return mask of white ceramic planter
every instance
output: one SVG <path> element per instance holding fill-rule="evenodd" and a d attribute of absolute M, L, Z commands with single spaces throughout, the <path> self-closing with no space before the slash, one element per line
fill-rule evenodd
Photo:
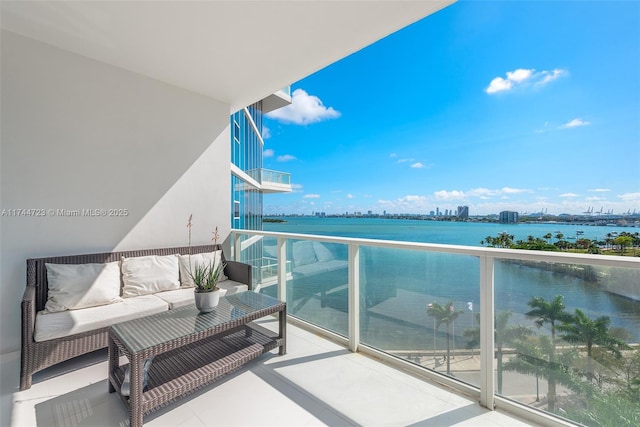
<path fill-rule="evenodd" d="M 221 291 L 219 289 L 211 292 L 194 292 L 195 301 L 195 305 L 201 313 L 207 313 L 211 311 L 218 305 Z"/>

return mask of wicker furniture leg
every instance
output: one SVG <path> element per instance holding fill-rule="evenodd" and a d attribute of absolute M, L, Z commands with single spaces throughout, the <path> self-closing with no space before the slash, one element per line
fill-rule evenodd
<path fill-rule="evenodd" d="M 117 346 L 114 341 L 110 338 L 108 346 L 108 372 L 109 378 L 108 376 L 109 390 L 108 388 L 109 393 L 114 393 L 116 390 L 112 383 L 109 379 L 110 376 L 114 374 L 115 370 L 119 367 L 119 350 Z"/>
<path fill-rule="evenodd" d="M 143 367 L 144 360 L 140 354 L 134 354 L 130 363 L 131 373 L 131 393 L 129 399 L 129 409 L 130 413 L 131 427 L 142 427 L 143 425 L 142 395 Z"/>
<path fill-rule="evenodd" d="M 286 354 L 286 306 L 278 313 L 279 319 L 279 337 L 281 340 L 282 344 L 279 349 L 279 355 L 283 355 Z"/>

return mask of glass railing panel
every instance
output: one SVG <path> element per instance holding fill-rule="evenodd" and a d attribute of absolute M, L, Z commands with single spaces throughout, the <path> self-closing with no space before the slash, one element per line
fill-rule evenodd
<path fill-rule="evenodd" d="M 572 420 L 580 424 L 622 426 L 640 425 L 640 366 L 640 270 L 636 269 L 511 260 L 500 260 L 495 263 L 496 389 L 498 394 Z"/>
<path fill-rule="evenodd" d="M 290 173 L 283 172 L 266 169 L 262 169 L 262 182 L 269 182 L 281 184 L 290 184 Z"/>
<path fill-rule="evenodd" d="M 288 96 L 291 96 L 291 87 L 289 86 L 287 86 L 283 88 L 278 90 L 277 92 L 281 92 Z"/>
<path fill-rule="evenodd" d="M 260 183 L 262 182 L 262 169 L 250 169 L 252 170 L 247 170 L 246 173 L 249 176 L 257 182 Z"/>
<path fill-rule="evenodd" d="M 480 359 L 477 341 L 467 346 L 466 334 L 478 326 L 477 314 L 479 309 L 479 261 L 476 257 L 425 252 L 412 250 L 371 247 L 360 247 L 360 337 L 362 343 L 392 354 L 433 370 L 458 377 L 469 384 L 478 385 Z"/>
<path fill-rule="evenodd" d="M 290 177 L 290 173 L 272 170 L 266 169 L 254 169 L 246 171 L 247 175 L 259 183 L 263 183 L 267 182 L 281 184 L 290 185 L 291 182 Z"/>
<path fill-rule="evenodd" d="M 241 243 L 241 247 L 240 252 L 237 252 L 235 246 L 232 246 L 233 256 L 233 260 L 245 263 L 250 265 L 252 270 L 252 288 L 255 289 L 261 283 L 262 279 L 263 249 L 263 237 L 245 234 L 239 234 Z"/>
<path fill-rule="evenodd" d="M 289 314 L 341 335 L 348 336 L 348 250 L 347 245 L 307 240 L 287 240 L 287 247 L 288 260 L 291 264 L 291 273 L 288 277 L 286 290 L 287 296 L 287 310 Z"/>
<path fill-rule="evenodd" d="M 260 263 L 260 270 L 258 283 L 260 283 L 262 288 L 275 285 L 277 281 L 278 266 L 277 265 L 277 237 L 265 236 L 262 241 L 263 249 L 263 257 Z"/>

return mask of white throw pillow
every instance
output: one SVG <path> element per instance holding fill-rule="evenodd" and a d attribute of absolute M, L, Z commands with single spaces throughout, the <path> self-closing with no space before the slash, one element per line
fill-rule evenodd
<path fill-rule="evenodd" d="M 133 297 L 143 295 L 151 294 L 162 291 L 177 289 L 180 287 L 179 277 L 178 254 L 173 255 L 161 256 L 156 255 L 126 258 L 123 258 L 122 263 L 123 291 L 123 297 Z"/>
<path fill-rule="evenodd" d="M 121 302 L 120 293 L 120 273 L 119 262 L 103 263 L 72 264 L 54 264 L 46 263 L 48 287 L 48 299 L 46 303 L 44 312 L 50 313 L 85 308 Z"/>
<path fill-rule="evenodd" d="M 330 250 L 322 243 L 317 241 L 313 241 L 313 246 L 318 263 L 319 262 L 324 262 L 333 260 L 335 258 Z"/>
<path fill-rule="evenodd" d="M 295 266 L 305 265 L 315 263 L 317 260 L 313 244 L 313 241 L 298 241 L 293 243 L 292 250 L 294 265 Z"/>
<path fill-rule="evenodd" d="M 196 287 L 189 272 L 190 271 L 194 274 L 196 265 L 210 265 L 213 261 L 215 266 L 219 265 L 222 261 L 222 251 L 218 249 L 218 251 L 188 255 L 179 255 L 180 279 L 182 288 L 189 288 Z M 223 274 L 218 281 L 222 281 L 228 278 Z"/>

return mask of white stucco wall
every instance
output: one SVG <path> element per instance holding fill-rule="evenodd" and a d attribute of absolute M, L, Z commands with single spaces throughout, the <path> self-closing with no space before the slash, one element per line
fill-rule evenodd
<path fill-rule="evenodd" d="M 227 237 L 230 229 L 229 112 L 228 104 L 43 44 L 2 30 L 1 47 L 1 134 L 0 207 L 5 213 L 0 219 L 0 353 L 18 350 L 20 343 L 20 303 L 25 286 L 25 259 L 34 257 L 180 245 L 187 245 L 186 221 L 191 212 L 194 217 L 192 244 L 209 243 L 213 229 L 218 225 L 223 239 Z M 105 209 L 128 210 L 126 216 L 61 216 L 59 210 Z M 46 216 L 14 216 L 12 209 L 42 209 Z"/>

